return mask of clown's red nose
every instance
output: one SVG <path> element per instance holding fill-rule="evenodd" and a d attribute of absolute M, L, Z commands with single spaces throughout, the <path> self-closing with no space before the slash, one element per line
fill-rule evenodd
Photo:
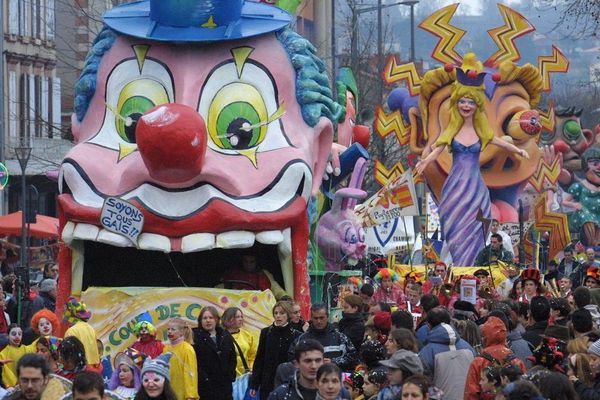
<path fill-rule="evenodd" d="M 200 173 L 206 150 L 206 129 L 204 121 L 197 111 L 185 105 L 173 103 L 156 106 L 149 110 L 139 119 L 136 130 L 136 141 L 144 163 L 148 169 L 151 177 L 157 180 L 168 183 L 176 183 L 189 181 Z"/>

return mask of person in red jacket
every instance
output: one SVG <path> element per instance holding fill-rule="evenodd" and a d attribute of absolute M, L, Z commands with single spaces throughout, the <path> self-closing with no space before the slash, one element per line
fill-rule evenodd
<path fill-rule="evenodd" d="M 146 356 L 154 359 L 163 353 L 164 346 L 162 342 L 156 339 L 156 329 L 152 322 L 152 318 L 148 313 L 144 313 L 139 318 L 133 329 L 134 332 L 138 339 L 131 347 Z"/>
<path fill-rule="evenodd" d="M 467 375 L 464 397 L 465 400 L 479 400 L 481 393 L 480 379 L 482 370 L 491 365 L 504 366 L 508 364 L 512 364 L 518 366 L 524 373 L 526 369 L 524 363 L 520 359 L 516 358 L 512 352 L 507 346 L 506 340 L 507 336 L 507 331 L 506 326 L 502 320 L 496 317 L 489 317 L 486 322 L 481 328 L 484 344 L 484 348 L 481 354 L 474 358 L 470 366 Z"/>

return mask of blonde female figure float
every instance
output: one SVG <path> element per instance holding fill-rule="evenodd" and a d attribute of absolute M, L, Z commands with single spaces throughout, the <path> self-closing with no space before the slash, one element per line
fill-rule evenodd
<path fill-rule="evenodd" d="M 465 55 L 462 68 L 456 68 L 456 79 L 452 85 L 450 101 L 450 116 L 449 123 L 440 135 L 432 148 L 416 166 L 417 173 L 422 174 L 426 167 L 440 155 L 448 145 L 453 157 L 451 169 L 443 186 L 439 207 L 443 233 L 452 255 L 454 264 L 461 266 L 469 266 L 473 264 L 478 253 L 485 246 L 482 222 L 477 218 L 479 214 L 485 218 L 491 218 L 491 205 L 489 192 L 481 175 L 479 163 L 480 152 L 489 144 L 495 145 L 529 159 L 527 152 L 502 139 L 495 137 L 485 113 L 485 91 L 484 80 L 487 74 L 473 53 Z M 448 66 L 428 72 L 425 76 L 423 85 L 427 85 L 428 79 L 435 79 L 436 75 L 450 72 L 454 67 Z"/>

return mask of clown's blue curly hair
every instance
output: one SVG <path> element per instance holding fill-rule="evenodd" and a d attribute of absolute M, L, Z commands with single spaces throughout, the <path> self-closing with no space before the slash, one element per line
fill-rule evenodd
<path fill-rule="evenodd" d="M 277 37 L 289 55 L 291 63 L 296 71 L 296 98 L 301 107 L 303 119 L 309 126 L 314 127 L 322 116 L 329 119 L 335 124 L 339 119 L 343 112 L 342 106 L 336 102 L 331 89 L 324 62 L 317 57 L 315 48 L 309 41 L 287 27 L 277 33 Z"/>
<path fill-rule="evenodd" d="M 94 95 L 96 90 L 97 74 L 100 63 L 103 56 L 112 46 L 117 37 L 116 34 L 105 26 L 95 39 L 86 57 L 85 64 L 79 79 L 75 86 L 74 110 L 79 122 L 82 121 L 89 107 L 91 100 Z"/>

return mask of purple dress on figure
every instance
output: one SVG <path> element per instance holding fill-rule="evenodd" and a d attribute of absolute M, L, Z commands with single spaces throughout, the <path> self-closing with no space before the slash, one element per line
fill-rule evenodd
<path fill-rule="evenodd" d="M 453 139 L 451 145 L 453 160 L 452 167 L 442 188 L 439 210 L 444 238 L 452 255 L 454 266 L 471 266 L 475 261 L 477 255 L 485 246 L 482 223 L 476 219 L 480 209 L 484 218 L 491 218 L 491 205 L 489 191 L 484 182 L 480 172 L 479 157 L 482 144 L 478 141 L 468 147 Z"/>

